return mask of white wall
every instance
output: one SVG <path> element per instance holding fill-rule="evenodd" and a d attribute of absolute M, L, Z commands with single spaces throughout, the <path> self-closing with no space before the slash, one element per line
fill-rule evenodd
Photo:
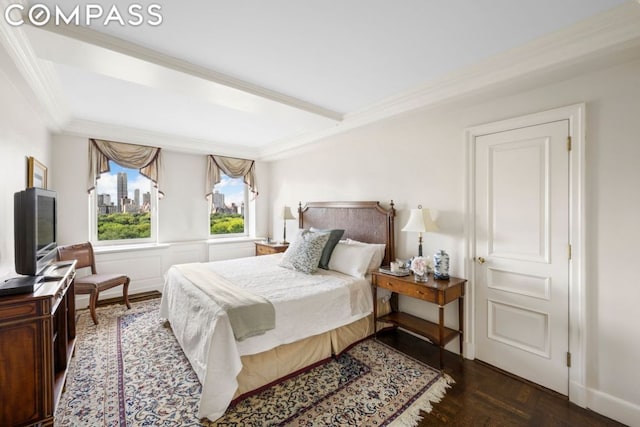
<path fill-rule="evenodd" d="M 106 248 L 98 248 L 96 257 L 98 272 L 125 272 L 131 277 L 130 294 L 162 289 L 164 272 L 175 263 L 207 261 L 213 257 L 220 258 L 211 246 L 222 246 L 229 249 L 228 243 L 223 244 L 220 240 L 209 239 L 208 207 L 205 195 L 206 157 L 202 154 L 192 154 L 163 150 L 163 191 L 166 195 L 158 203 L 159 237 L 160 247 L 135 249 L 130 248 L 116 251 Z M 53 135 L 52 155 L 55 172 L 56 189 L 58 193 L 59 244 L 67 244 L 89 240 L 89 201 L 87 191 L 88 163 L 88 138 L 65 135 Z M 252 236 L 263 236 L 267 234 L 268 220 L 268 164 L 257 162 L 256 169 L 260 195 L 252 205 Z M 234 247 L 239 247 L 240 253 L 252 255 L 253 242 L 236 243 Z M 121 289 L 115 288 L 104 293 L 105 298 L 119 296 Z M 84 306 L 88 300 L 84 297 L 78 297 L 78 306 Z"/>
<path fill-rule="evenodd" d="M 453 276 L 464 276 L 464 234 L 465 162 L 464 129 L 470 126 L 583 102 L 587 105 L 586 177 L 587 217 L 586 285 L 588 302 L 587 347 L 587 367 L 588 407 L 629 424 L 636 424 L 640 418 L 640 379 L 636 364 L 640 357 L 640 343 L 637 330 L 640 298 L 636 265 L 640 235 L 637 213 L 640 209 L 640 191 L 635 187 L 640 180 L 640 125 L 640 61 L 635 61 L 515 95 L 467 105 L 457 102 L 439 110 L 426 110 L 409 113 L 323 140 L 296 156 L 273 162 L 271 175 L 272 201 L 275 207 L 305 201 L 341 200 L 394 200 L 398 211 L 396 230 L 398 255 L 404 257 L 416 254 L 416 236 L 400 232 L 408 217 L 408 209 L 420 204 L 439 211 L 440 232 L 425 235 L 425 253 L 430 254 L 442 247 L 451 254 Z M 426 318 L 435 318 L 435 311 L 430 305 L 411 299 L 401 299 L 401 306 L 405 310 Z M 456 324 L 454 307 L 448 309 L 446 321 Z M 281 231 L 280 221 L 273 221 L 273 228 Z M 455 341 L 448 346 L 454 352 L 457 346 Z"/>
<path fill-rule="evenodd" d="M 158 209 L 159 229 L 159 243 L 203 241 L 209 239 L 208 216 L 208 208 L 205 196 L 206 157 L 202 154 L 192 154 L 163 150 L 162 155 L 163 186 L 161 189 L 166 196 L 159 201 Z M 53 163 L 57 166 L 55 175 L 60 202 L 59 215 L 63 220 L 60 226 L 59 241 L 63 244 L 87 240 L 89 236 L 87 181 L 88 177 L 88 137 L 81 137 L 65 135 L 53 135 Z M 255 201 L 257 213 L 253 218 L 256 235 L 263 235 L 267 232 L 268 222 L 267 208 L 268 204 L 268 164 L 257 162 L 256 166 L 257 180 L 260 186 L 260 195 Z"/>
<path fill-rule="evenodd" d="M 208 208 L 205 193 L 206 161 L 205 156 L 165 152 L 163 156 L 164 189 L 165 196 L 159 203 L 159 227 L 160 233 L 159 240 L 163 242 L 199 240 L 206 240 L 209 236 Z"/>
<path fill-rule="evenodd" d="M 26 188 L 27 180 L 27 157 L 32 156 L 49 168 L 50 187 L 56 183 L 50 177 L 53 167 L 50 155 L 48 132 L 36 113 L 25 100 L 25 94 L 21 93 L 5 73 L 6 69 L 0 69 L 0 126 L 0 169 L 2 177 L 0 191 L 0 280 L 15 275 L 14 260 L 14 237 L 13 194 Z M 0 51 L 0 55 L 4 55 L 4 51 Z"/>

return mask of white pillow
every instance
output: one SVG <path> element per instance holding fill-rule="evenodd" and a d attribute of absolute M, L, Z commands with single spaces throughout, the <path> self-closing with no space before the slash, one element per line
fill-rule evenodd
<path fill-rule="evenodd" d="M 354 240 L 350 239 L 346 239 L 348 244 L 357 245 L 364 245 L 374 247 L 376 251 L 369 264 L 367 270 L 368 273 L 375 271 L 380 267 L 384 258 L 385 254 L 386 244 L 374 244 L 361 242 Z"/>
<path fill-rule="evenodd" d="M 377 252 L 380 250 L 374 245 L 348 243 L 344 241 L 340 241 L 335 247 L 328 264 L 329 269 L 335 271 L 352 276 L 360 278 L 364 278 L 365 274 L 369 271 L 371 263 L 376 261 L 373 259 L 377 257 Z"/>

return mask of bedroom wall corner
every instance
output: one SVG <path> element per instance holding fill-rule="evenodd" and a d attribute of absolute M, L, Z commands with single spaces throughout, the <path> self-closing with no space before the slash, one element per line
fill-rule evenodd
<path fill-rule="evenodd" d="M 27 178 L 27 157 L 32 156 L 48 167 L 49 188 L 55 189 L 56 183 L 51 174 L 55 169 L 51 161 L 51 142 L 49 133 L 44 122 L 35 110 L 30 102 L 30 94 L 26 94 L 20 89 L 25 87 L 24 82 L 15 82 L 21 78 L 13 66 L 4 49 L 0 46 L 0 92 L 2 96 L 0 100 L 0 169 L 2 173 L 2 186 L 0 186 L 0 227 L 2 237 L 0 241 L 0 280 L 15 275 L 14 258 L 14 231 L 13 194 L 26 188 Z"/>
<path fill-rule="evenodd" d="M 53 149 L 52 161 L 55 166 L 53 175 L 55 180 L 58 199 L 58 244 L 63 245 L 87 241 L 89 236 L 88 208 L 89 198 L 87 185 L 89 172 L 88 157 L 88 138 L 68 135 L 54 134 L 52 143 Z"/>
<path fill-rule="evenodd" d="M 270 226 L 270 209 L 272 201 L 270 187 L 271 163 L 262 161 L 256 161 L 256 171 L 259 194 L 251 205 L 253 209 L 250 213 L 253 219 L 251 224 L 250 237 L 267 237 L 271 231 Z"/>

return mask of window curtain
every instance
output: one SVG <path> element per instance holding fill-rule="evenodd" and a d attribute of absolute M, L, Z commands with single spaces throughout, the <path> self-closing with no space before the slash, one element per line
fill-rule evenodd
<path fill-rule="evenodd" d="M 209 155 L 207 158 L 207 178 L 206 186 L 207 190 L 206 197 L 211 197 L 214 186 L 221 181 L 221 174 L 223 173 L 232 178 L 238 178 L 242 177 L 245 184 L 247 184 L 254 198 L 258 196 L 258 192 L 256 182 L 255 165 L 255 161 L 221 156 Z"/>
<path fill-rule="evenodd" d="M 160 191 L 161 170 L 161 149 L 156 147 L 152 147 L 109 141 L 94 139 L 89 139 L 89 173 L 88 192 L 92 191 L 95 187 L 95 183 L 102 173 L 109 171 L 109 159 L 125 167 L 138 169 L 141 174 L 151 180 L 158 191 L 160 197 L 164 196 L 164 192 Z"/>

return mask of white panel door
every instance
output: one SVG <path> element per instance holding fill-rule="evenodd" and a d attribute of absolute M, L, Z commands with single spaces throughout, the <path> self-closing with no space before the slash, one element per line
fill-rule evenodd
<path fill-rule="evenodd" d="M 475 184 L 476 324 L 477 358 L 502 369 L 568 396 L 568 369 L 566 360 L 568 351 L 569 221 L 569 154 L 567 148 L 569 122 L 565 120 L 480 136 L 475 139 Z"/>

